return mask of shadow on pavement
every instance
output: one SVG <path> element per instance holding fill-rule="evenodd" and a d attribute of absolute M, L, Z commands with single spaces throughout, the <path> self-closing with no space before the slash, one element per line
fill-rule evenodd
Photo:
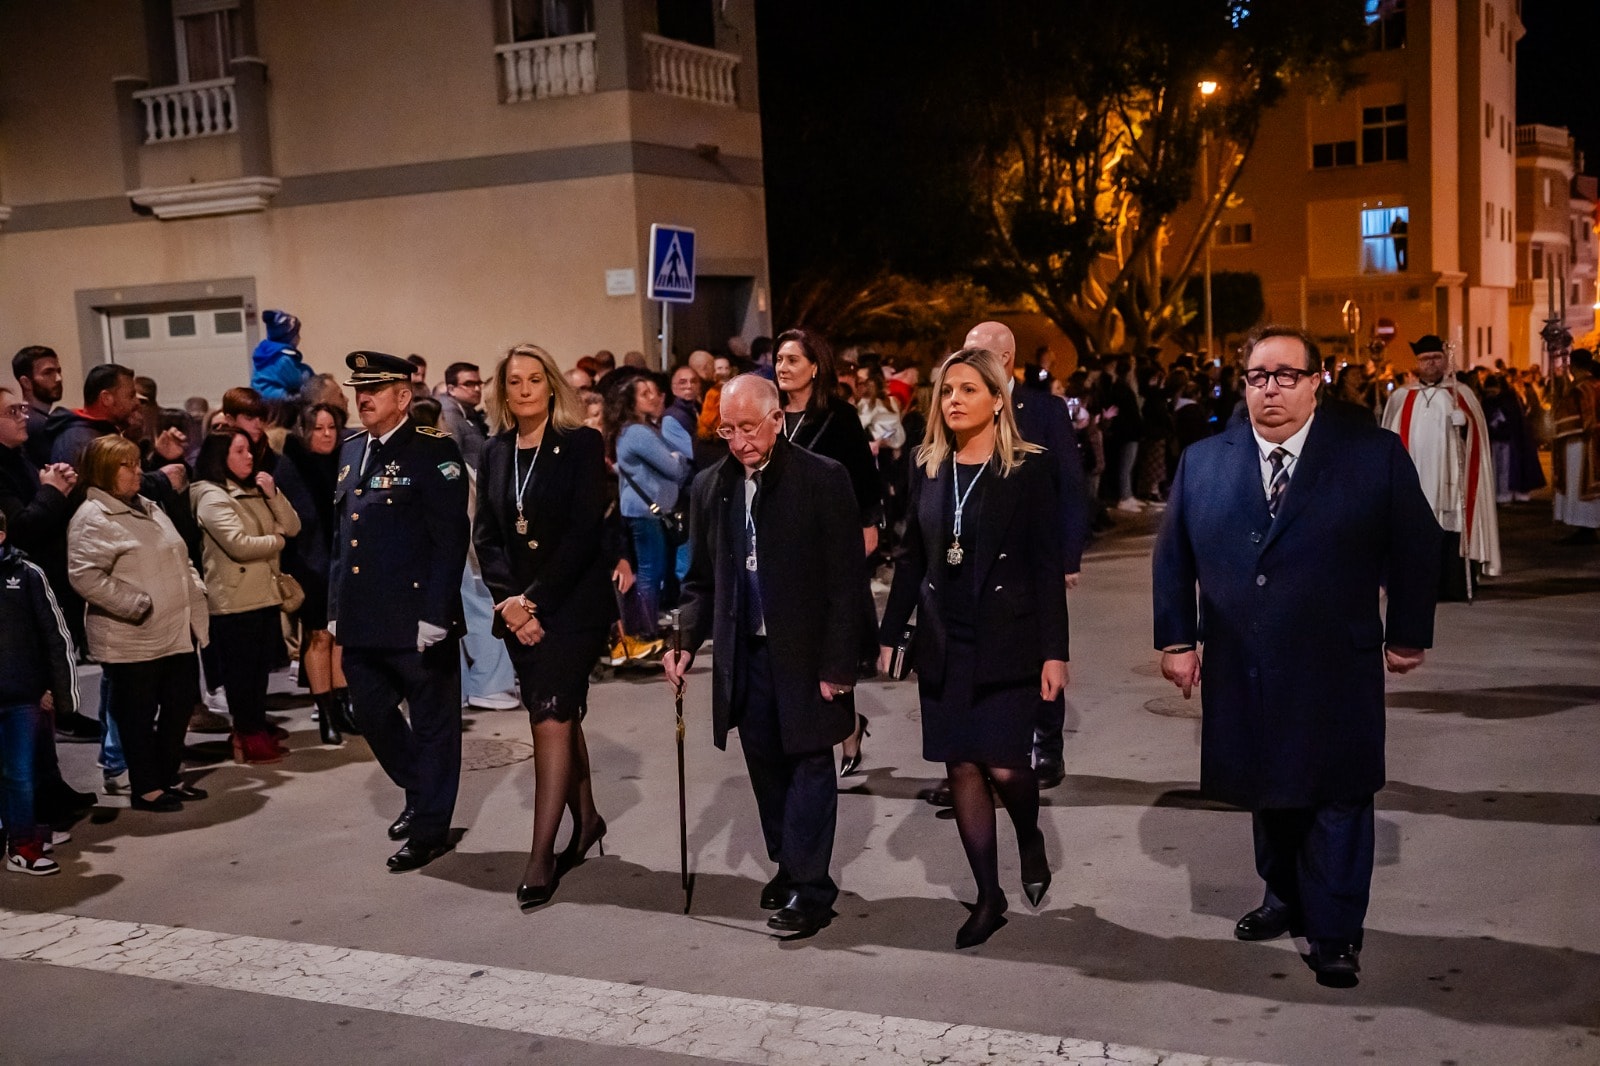
<path fill-rule="evenodd" d="M 1600 686 L 1554 684 L 1498 687 L 1485 689 L 1442 691 L 1410 691 L 1390 693 L 1386 701 L 1389 708 L 1410 709 L 1432 714 L 1458 714 L 1471 719 L 1500 720 L 1534 718 L 1585 707 L 1600 705 Z"/>

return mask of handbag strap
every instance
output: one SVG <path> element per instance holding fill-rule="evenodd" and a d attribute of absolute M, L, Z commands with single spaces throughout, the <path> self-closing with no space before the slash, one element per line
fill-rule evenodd
<path fill-rule="evenodd" d="M 631 475 L 627 472 L 623 466 L 619 463 L 616 468 L 619 473 L 633 490 L 647 505 L 653 516 L 660 517 L 663 512 L 662 508 L 647 494 L 643 490 Z"/>

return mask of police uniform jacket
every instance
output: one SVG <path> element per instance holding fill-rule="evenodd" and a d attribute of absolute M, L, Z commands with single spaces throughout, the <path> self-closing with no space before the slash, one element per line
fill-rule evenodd
<path fill-rule="evenodd" d="M 333 547 L 329 595 L 329 619 L 337 624 L 337 639 L 346 648 L 415 649 L 419 620 L 460 634 L 464 631 L 460 587 L 470 537 L 466 472 L 458 448 L 448 434 L 407 420 L 381 445 L 374 441 L 365 472 L 361 471 L 369 435 L 355 434 L 342 448 L 335 492 L 336 535 Z"/>
<path fill-rule="evenodd" d="M 1411 648 L 1431 647 L 1441 531 L 1421 490 L 1416 471 L 1397 436 L 1326 407 L 1316 414 L 1275 519 L 1268 512 L 1257 443 L 1247 420 L 1186 448 L 1178 467 L 1153 561 L 1154 646 L 1202 643 L 1202 791 L 1215 798 L 1253 809 L 1306 807 L 1368 799 L 1384 785 L 1384 643 Z M 1379 585 L 1387 585 L 1387 616 L 1379 615 Z"/>

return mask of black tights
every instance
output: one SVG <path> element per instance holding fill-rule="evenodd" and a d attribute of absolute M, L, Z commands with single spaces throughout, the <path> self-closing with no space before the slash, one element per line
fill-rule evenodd
<path fill-rule="evenodd" d="M 997 849 L 997 826 L 991 790 L 998 794 L 1014 826 L 1020 850 L 1026 855 L 1041 844 L 1038 822 L 1039 800 L 1036 774 L 1033 769 L 1000 768 L 972 762 L 950 762 L 947 767 L 958 831 L 978 888 L 979 903 L 996 904 L 1004 898 L 999 883 Z"/>
<path fill-rule="evenodd" d="M 531 849 L 523 880 L 527 884 L 540 885 L 549 884 L 555 872 L 555 840 L 564 811 L 572 811 L 574 840 L 593 832 L 600 820 L 593 797 L 588 750 L 580 721 L 575 718 L 568 723 L 548 719 L 533 725 L 535 777 L 534 825 Z"/>

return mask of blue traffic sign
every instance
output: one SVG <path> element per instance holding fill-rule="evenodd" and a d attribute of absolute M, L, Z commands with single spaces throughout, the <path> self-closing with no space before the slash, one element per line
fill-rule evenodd
<path fill-rule="evenodd" d="M 695 266 L 695 233 L 694 229 L 651 224 L 647 297 L 660 301 L 691 303 L 694 298 Z"/>

